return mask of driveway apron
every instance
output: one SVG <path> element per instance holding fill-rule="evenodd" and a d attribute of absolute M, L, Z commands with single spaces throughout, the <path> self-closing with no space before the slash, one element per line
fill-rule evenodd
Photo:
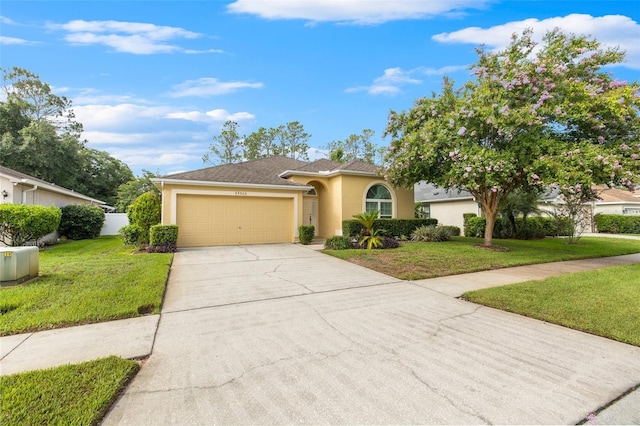
<path fill-rule="evenodd" d="M 103 422 L 107 425 L 218 424 L 575 424 L 640 383 L 640 348 L 459 300 L 420 285 L 395 279 L 296 245 L 289 244 L 185 249 L 176 252 L 152 355 Z"/>

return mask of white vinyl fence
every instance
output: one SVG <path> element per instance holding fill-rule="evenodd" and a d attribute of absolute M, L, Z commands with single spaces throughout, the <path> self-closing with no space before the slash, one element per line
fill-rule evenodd
<path fill-rule="evenodd" d="M 105 221 L 102 229 L 100 234 L 101 236 L 108 235 L 117 235 L 119 230 L 123 227 L 129 224 L 128 218 L 126 213 L 105 213 Z"/>

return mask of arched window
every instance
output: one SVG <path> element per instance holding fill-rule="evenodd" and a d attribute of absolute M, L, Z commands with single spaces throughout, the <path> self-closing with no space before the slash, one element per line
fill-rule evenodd
<path fill-rule="evenodd" d="M 392 202 L 392 197 L 390 191 L 383 185 L 378 184 L 373 186 L 367 191 L 365 203 L 365 208 L 366 212 L 377 210 L 380 218 L 392 218 L 393 211 Z"/>

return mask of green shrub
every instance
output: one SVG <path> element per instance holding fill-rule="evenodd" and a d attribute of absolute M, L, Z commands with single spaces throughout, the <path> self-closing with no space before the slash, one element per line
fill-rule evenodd
<path fill-rule="evenodd" d="M 313 239 L 315 234 L 315 229 L 313 225 L 301 225 L 303 226 L 299 226 L 299 239 L 301 244 L 306 245 L 310 243 Z"/>
<path fill-rule="evenodd" d="M 413 219 L 376 219 L 373 224 L 374 229 L 378 229 L 383 231 L 385 236 L 390 237 L 398 238 L 409 235 L 417 228 L 421 226 L 437 225 L 437 219 L 433 218 L 415 218 Z M 342 227 L 343 235 L 351 237 L 360 237 L 363 227 L 357 220 L 344 220 L 342 223 Z"/>
<path fill-rule="evenodd" d="M 54 206 L 47 207 L 35 205 L 9 204 L 0 204 L 0 241 L 9 246 L 21 246 L 28 242 L 37 240 L 52 232 L 56 231 L 60 223 L 61 213 L 60 209 Z"/>
<path fill-rule="evenodd" d="M 156 246 L 166 244 L 176 244 L 178 239 L 178 225 L 155 225 L 150 227 L 150 246 Z"/>
<path fill-rule="evenodd" d="M 383 242 L 381 247 L 378 248 L 383 249 L 390 249 L 399 247 L 400 245 L 399 241 L 394 238 L 390 237 L 383 237 Z"/>
<path fill-rule="evenodd" d="M 140 238 L 142 244 L 149 244 L 149 231 L 152 226 L 160 223 L 161 217 L 161 199 L 155 192 L 149 191 L 137 197 L 135 201 L 127 208 L 127 214 L 130 225 L 137 225 L 142 231 Z"/>
<path fill-rule="evenodd" d="M 425 242 L 438 242 L 449 241 L 451 238 L 450 231 L 445 227 L 439 227 L 430 225 L 428 226 L 423 226 L 416 229 L 414 231 L 411 235 L 412 241 Z"/>
<path fill-rule="evenodd" d="M 504 239 L 509 238 L 524 239 L 538 239 L 547 236 L 564 236 L 568 235 L 569 229 L 569 224 L 567 220 L 553 217 L 532 217 L 527 219 L 525 224 L 522 218 L 516 219 L 516 232 L 514 233 L 510 221 L 497 217 L 493 233 L 493 238 Z M 484 234 L 486 223 L 485 217 L 472 217 L 467 220 L 465 231 L 465 236 L 469 237 L 482 238 Z"/>
<path fill-rule="evenodd" d="M 125 245 L 132 245 L 138 247 L 144 244 L 142 237 L 144 231 L 137 225 L 128 225 L 123 227 L 119 231 L 119 233 L 122 238 Z"/>
<path fill-rule="evenodd" d="M 328 250 L 344 250 L 353 248 L 352 245 L 350 236 L 333 236 L 326 239 L 325 242 L 324 248 Z"/>
<path fill-rule="evenodd" d="M 444 230 L 448 233 L 450 237 L 459 236 L 461 235 L 461 231 L 459 227 L 455 226 L 442 225 L 438 227 Z"/>
<path fill-rule="evenodd" d="M 151 253 L 172 253 L 177 251 L 178 227 L 177 225 L 154 225 L 150 227 L 149 236 L 149 246 L 147 251 Z"/>
<path fill-rule="evenodd" d="M 465 236 L 467 236 L 468 231 L 467 230 L 467 223 L 470 218 L 477 217 L 477 214 L 473 213 L 463 213 L 463 231 Z"/>
<path fill-rule="evenodd" d="M 619 215 L 613 214 L 605 214 L 599 213 L 595 215 L 595 222 L 598 232 L 607 233 L 623 234 L 630 233 L 640 233 L 640 216 Z"/>
<path fill-rule="evenodd" d="M 59 233 L 73 240 L 77 240 L 90 239 L 99 237 L 105 220 L 105 212 L 99 207 L 86 204 L 80 205 L 68 205 L 62 208 L 62 213 L 60 223 L 58 229 Z"/>

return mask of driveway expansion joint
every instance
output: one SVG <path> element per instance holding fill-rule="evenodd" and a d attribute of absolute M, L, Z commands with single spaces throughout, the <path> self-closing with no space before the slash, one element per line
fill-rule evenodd
<path fill-rule="evenodd" d="M 1 358 L 0 357 L 0 361 L 5 359 L 7 357 L 17 349 L 21 346 L 35 334 L 34 332 L 30 333 L 29 334 L 29 335 L 13 348 L 6 354 Z M 1 336 L 4 337 L 10 337 L 8 336 Z"/>

